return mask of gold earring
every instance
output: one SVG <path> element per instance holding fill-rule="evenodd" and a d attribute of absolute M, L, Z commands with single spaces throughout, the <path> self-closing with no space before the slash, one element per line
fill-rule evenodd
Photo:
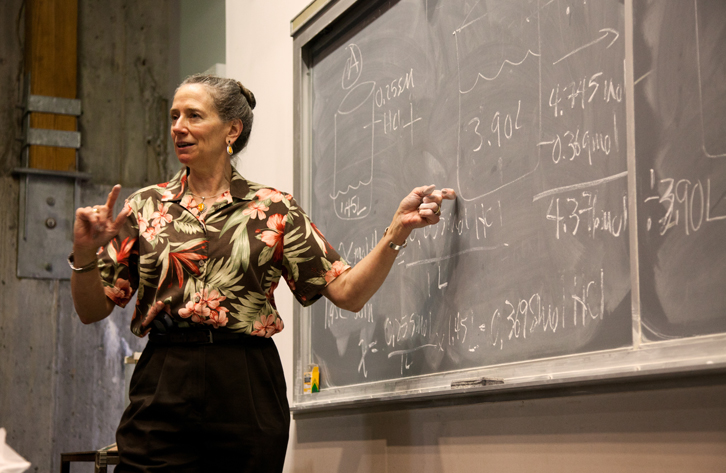
<path fill-rule="evenodd" d="M 231 143 L 228 143 L 227 149 L 227 153 L 230 157 L 233 153 L 233 149 Z"/>

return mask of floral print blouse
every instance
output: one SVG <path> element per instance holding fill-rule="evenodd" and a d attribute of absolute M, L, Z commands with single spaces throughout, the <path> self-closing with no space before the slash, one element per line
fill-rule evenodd
<path fill-rule="evenodd" d="M 106 296 L 123 308 L 138 291 L 131 329 L 137 335 L 141 334 L 140 324 L 150 307 L 158 301 L 164 301 L 165 311 L 178 327 L 202 326 L 227 331 L 269 337 L 283 329 L 283 323 L 276 309 L 274 291 L 282 275 L 299 302 L 307 306 L 317 300 L 326 286 L 349 267 L 327 241 L 291 195 L 245 180 L 233 168 L 229 191 L 213 199 L 206 199 L 203 208 L 192 204 L 193 197 L 187 185 L 188 169 L 184 168 L 171 181 L 142 189 L 130 196 L 126 203 L 133 211 L 118 234 L 99 254 L 99 265 Z"/>

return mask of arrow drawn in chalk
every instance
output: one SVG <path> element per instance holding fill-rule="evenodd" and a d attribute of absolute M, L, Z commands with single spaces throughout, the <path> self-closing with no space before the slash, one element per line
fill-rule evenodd
<path fill-rule="evenodd" d="M 600 30 L 601 33 L 605 32 L 601 37 L 572 51 L 553 63 L 554 65 L 571 56 L 582 50 L 587 48 L 607 38 L 609 33 L 616 35 L 612 40 L 606 47 L 606 49 L 610 47 L 619 37 L 619 33 L 615 30 L 610 28 L 605 28 Z"/>

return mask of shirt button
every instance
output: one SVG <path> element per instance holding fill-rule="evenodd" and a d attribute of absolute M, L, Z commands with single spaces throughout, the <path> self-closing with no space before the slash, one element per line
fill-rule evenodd
<path fill-rule="evenodd" d="M 195 303 L 199 303 L 200 299 L 200 297 L 198 296 L 196 297 L 195 297 L 194 301 Z"/>

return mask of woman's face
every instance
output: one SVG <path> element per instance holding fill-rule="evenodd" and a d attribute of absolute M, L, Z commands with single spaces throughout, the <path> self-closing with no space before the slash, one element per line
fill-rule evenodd
<path fill-rule="evenodd" d="M 192 168 L 206 168 L 211 170 L 219 161 L 227 158 L 226 151 L 226 140 L 232 126 L 223 122 L 216 111 L 211 96 L 204 85 L 198 84 L 188 84 L 179 88 L 175 95 L 170 112 L 171 122 L 171 135 L 174 142 L 176 155 L 181 163 Z"/>

